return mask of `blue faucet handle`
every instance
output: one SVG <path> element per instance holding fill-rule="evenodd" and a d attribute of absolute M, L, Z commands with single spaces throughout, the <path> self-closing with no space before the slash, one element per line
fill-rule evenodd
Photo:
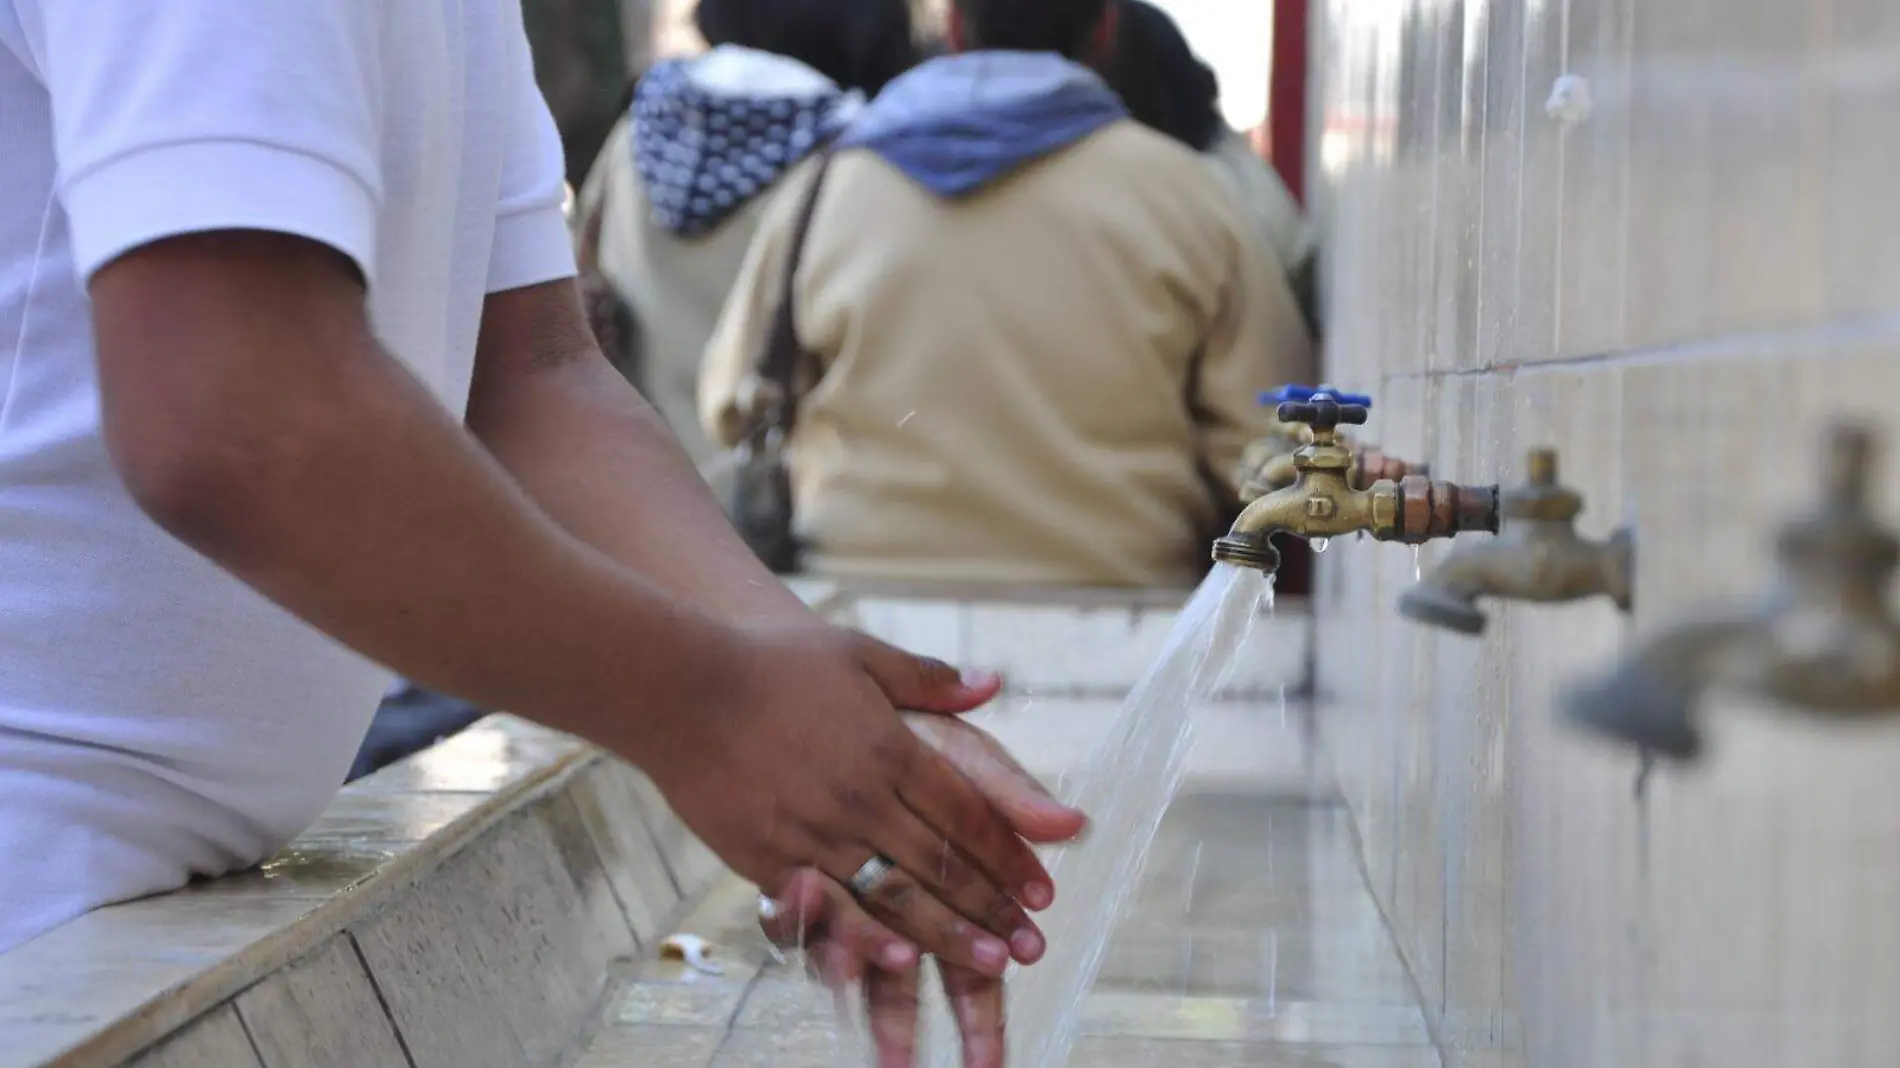
<path fill-rule="evenodd" d="M 1302 385 L 1289 384 L 1274 390 L 1266 391 L 1259 395 L 1258 402 L 1263 406 L 1287 403 L 1303 403 L 1322 393 L 1329 395 L 1339 404 L 1371 409 L 1374 400 L 1369 394 L 1357 394 L 1342 392 L 1328 386 L 1314 387 Z"/>

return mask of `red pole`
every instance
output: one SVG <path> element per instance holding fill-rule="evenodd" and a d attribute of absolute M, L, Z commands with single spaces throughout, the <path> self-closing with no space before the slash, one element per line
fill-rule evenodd
<path fill-rule="evenodd" d="M 1273 29 L 1265 153 L 1296 200 L 1304 202 L 1303 190 L 1307 101 L 1308 0 L 1274 0 Z M 1281 539 L 1282 566 L 1277 587 L 1284 595 L 1311 596 L 1313 554 L 1305 542 L 1294 539 Z"/>
<path fill-rule="evenodd" d="M 1306 138 L 1308 53 L 1308 22 L 1309 0 L 1275 0 L 1269 94 L 1268 157 L 1295 198 L 1303 202 L 1303 186 Z"/>

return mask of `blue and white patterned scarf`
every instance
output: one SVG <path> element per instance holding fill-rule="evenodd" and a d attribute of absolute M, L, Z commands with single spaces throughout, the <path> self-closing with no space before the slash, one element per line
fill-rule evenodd
<path fill-rule="evenodd" d="M 631 111 L 634 161 L 657 223 L 680 238 L 707 234 L 774 184 L 787 171 L 835 135 L 863 103 L 860 94 L 843 92 L 821 75 L 786 58 L 740 49 L 721 49 L 697 59 L 663 61 L 647 72 L 637 88 Z"/>

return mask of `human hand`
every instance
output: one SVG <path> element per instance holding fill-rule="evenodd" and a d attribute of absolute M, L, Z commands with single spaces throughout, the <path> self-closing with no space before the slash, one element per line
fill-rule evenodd
<path fill-rule="evenodd" d="M 910 1068 L 915 1059 L 919 975 L 914 948 L 866 914 L 843 887 L 812 868 L 799 871 L 761 914 L 761 928 L 780 949 L 805 948 L 808 968 L 841 998 L 853 985 L 860 984 L 879 1068 Z M 1023 837 L 1036 842 L 1069 841 L 1086 827 L 1085 815 L 1058 802 L 987 733 L 954 718 L 911 714 L 904 717 L 910 726 L 973 782 Z M 1003 1068 L 1005 1021 L 1003 980 L 941 962 L 940 975 L 962 1043 L 965 1068 Z"/>
<path fill-rule="evenodd" d="M 1043 938 L 1022 907 L 1044 908 L 1053 900 L 1054 886 L 1032 851 L 967 776 L 902 722 L 897 707 L 946 714 L 966 711 L 991 699 L 1001 685 L 992 675 L 962 676 L 942 662 L 918 658 L 855 632 L 804 622 L 756 626 L 735 632 L 735 646 L 717 661 L 691 714 L 674 718 L 665 737 L 648 739 L 643 765 L 689 827 L 736 871 L 769 891 L 782 890 L 797 869 L 812 867 L 845 887 L 876 857 L 888 858 L 895 867 L 858 890 L 864 910 L 924 952 L 988 976 L 1000 977 L 1012 958 L 1030 964 L 1044 953 Z"/>

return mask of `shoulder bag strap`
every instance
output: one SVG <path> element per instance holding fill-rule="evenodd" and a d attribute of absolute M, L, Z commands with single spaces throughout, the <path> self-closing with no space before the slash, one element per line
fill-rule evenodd
<path fill-rule="evenodd" d="M 798 375 L 811 356 L 798 337 L 796 322 L 796 279 L 809 233 L 833 158 L 833 149 L 829 146 L 820 150 L 814 174 L 806 191 L 793 233 L 793 242 L 782 279 L 778 303 L 770 332 L 759 358 L 758 370 L 759 378 L 776 386 L 782 399 L 772 420 L 783 436 L 788 438 L 796 420 L 798 404 Z"/>

